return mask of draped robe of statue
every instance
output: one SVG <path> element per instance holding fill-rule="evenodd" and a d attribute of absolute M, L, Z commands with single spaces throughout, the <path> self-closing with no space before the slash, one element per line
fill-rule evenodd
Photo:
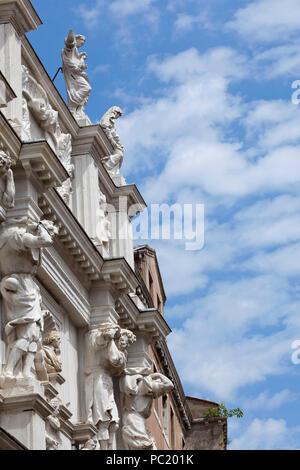
<path fill-rule="evenodd" d="M 33 277 L 40 263 L 40 248 L 52 245 L 53 241 L 49 225 L 48 230 L 40 224 L 34 222 L 29 225 L 23 220 L 13 220 L 3 224 L 0 233 L 0 268 L 1 278 L 0 289 L 3 299 L 5 326 L 4 330 L 7 338 L 8 356 L 5 372 L 5 377 L 14 377 L 17 364 L 23 359 L 22 376 L 31 377 L 31 370 L 37 351 L 41 349 L 41 332 L 43 328 L 43 321 L 40 290 Z"/>
<path fill-rule="evenodd" d="M 77 117 L 85 117 L 84 109 L 88 101 L 91 91 L 91 87 L 87 75 L 84 71 L 87 67 L 85 64 L 86 53 L 79 53 L 78 48 L 82 46 L 85 40 L 83 36 L 79 35 L 75 35 L 71 30 L 65 41 L 65 46 L 62 51 L 63 71 L 67 90 L 68 100 L 68 106 L 72 113 Z"/>
<path fill-rule="evenodd" d="M 153 401 L 153 399 L 169 392 L 173 387 L 172 382 L 166 377 L 159 373 L 151 373 L 151 370 L 147 368 L 134 368 L 125 370 L 125 374 L 120 378 L 120 387 L 123 413 L 122 418 L 123 425 L 122 430 L 123 443 L 126 450 L 156 450 L 155 442 L 152 436 L 146 426 L 146 420 L 150 417 Z"/>
<path fill-rule="evenodd" d="M 98 440 L 102 450 L 112 449 L 115 445 L 115 433 L 119 426 L 119 415 L 114 396 L 113 381 L 113 377 L 121 374 L 126 366 L 127 360 L 127 347 L 135 341 L 135 337 L 131 331 L 122 329 L 117 325 L 108 324 L 104 323 L 100 328 L 96 328 L 88 332 L 86 339 L 85 385 L 86 397 L 86 404 L 87 420 L 96 426 L 98 430 Z"/>

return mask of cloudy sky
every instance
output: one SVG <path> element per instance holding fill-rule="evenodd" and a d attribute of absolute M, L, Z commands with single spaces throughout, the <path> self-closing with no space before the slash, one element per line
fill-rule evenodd
<path fill-rule="evenodd" d="M 229 420 L 230 449 L 300 449 L 300 366 L 292 362 L 292 343 L 300 338 L 300 120 L 300 106 L 292 99 L 294 82 L 300 79 L 300 0 L 84 0 L 78 3 L 71 0 L 32 1 L 44 23 L 38 30 L 27 35 L 52 78 L 61 64 L 60 53 L 69 28 L 87 37 L 84 49 L 88 54 L 88 73 L 93 89 L 86 111 L 93 122 L 97 122 L 111 105 L 120 105 L 125 115 L 118 123 L 118 131 L 126 150 L 123 173 L 129 183 L 136 183 L 148 204 L 205 204 L 205 244 L 201 250 L 187 251 L 184 240 L 146 240 L 156 248 L 168 297 L 166 318 L 173 330 L 168 343 L 187 394 L 218 401 L 224 400 L 228 408 L 241 407 L 246 415 L 242 420 Z M 59 75 L 55 83 L 65 98 L 63 77 Z"/>

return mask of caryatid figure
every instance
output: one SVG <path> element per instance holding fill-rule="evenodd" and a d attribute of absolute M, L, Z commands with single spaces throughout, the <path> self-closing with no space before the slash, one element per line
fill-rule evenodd
<path fill-rule="evenodd" d="M 6 341 L 8 350 L 7 360 L 4 374 L 4 378 L 13 378 L 18 375 L 24 377 L 32 377 L 31 370 L 34 365 L 36 353 L 41 351 L 42 346 L 41 339 L 41 332 L 43 328 L 43 320 L 40 291 L 34 280 L 35 275 L 41 259 L 41 248 L 52 246 L 54 237 L 59 231 L 52 221 L 44 220 L 39 222 L 35 222 L 27 218 L 9 220 L 3 223 L 0 230 L 0 270 L 1 278 L 0 289 L 3 299 Z"/>
<path fill-rule="evenodd" d="M 63 70 L 66 86 L 68 98 L 68 106 L 75 118 L 84 118 L 85 116 L 84 109 L 88 101 L 91 91 L 91 86 L 90 86 L 87 74 L 83 71 L 87 69 L 85 61 L 88 55 L 84 52 L 79 53 L 78 49 L 85 43 L 85 37 L 82 35 L 75 35 L 71 29 L 65 41 L 65 46 L 62 52 Z"/>
<path fill-rule="evenodd" d="M 114 150 L 114 151 L 111 155 L 102 157 L 102 162 L 107 170 L 112 176 L 118 174 L 123 162 L 124 148 L 120 141 L 120 138 L 116 131 L 115 120 L 121 117 L 123 113 L 121 109 L 117 106 L 113 106 L 105 113 L 100 122 L 101 127 L 108 138 Z"/>
<path fill-rule="evenodd" d="M 0 201 L 2 205 L 6 209 L 10 209 L 14 207 L 15 187 L 13 173 L 11 169 L 12 164 L 12 160 L 8 154 L 4 151 L 0 149 L 0 177 L 4 182 L 4 188 L 0 196 Z"/>
<path fill-rule="evenodd" d="M 119 375 L 123 372 L 127 362 L 127 347 L 135 341 L 135 335 L 129 330 L 122 329 L 117 325 L 110 323 L 105 323 L 98 328 L 93 329 L 88 332 L 86 336 L 86 354 L 85 371 L 86 377 L 85 381 L 86 403 L 87 420 L 98 428 L 98 433 L 97 437 L 101 450 L 114 450 L 116 445 L 115 440 L 115 434 L 119 426 L 119 416 L 114 396 L 113 383 L 113 376 Z"/>
<path fill-rule="evenodd" d="M 173 389 L 174 387 L 171 381 L 165 376 L 159 373 L 151 373 L 151 368 L 128 368 L 120 380 L 120 386 L 122 405 L 122 423 L 123 421 L 122 431 L 123 443 L 126 450 L 156 450 L 155 440 L 147 429 L 146 424 L 146 420 L 150 417 L 154 398 L 157 398 Z"/>

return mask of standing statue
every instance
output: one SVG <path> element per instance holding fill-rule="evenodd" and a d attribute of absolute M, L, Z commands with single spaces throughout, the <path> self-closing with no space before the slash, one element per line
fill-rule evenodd
<path fill-rule="evenodd" d="M 107 249 L 109 242 L 112 236 L 111 229 L 111 222 L 109 221 L 107 207 L 107 203 L 106 196 L 100 191 L 98 212 L 96 233 L 97 237 L 97 241 Z"/>
<path fill-rule="evenodd" d="M 122 431 L 123 443 L 126 450 L 156 450 L 155 440 L 146 427 L 146 420 L 150 417 L 154 397 L 157 398 L 173 389 L 173 383 L 166 377 L 159 373 L 151 373 L 151 369 L 147 368 L 131 368 L 125 370 L 125 375 L 120 378 L 120 387 L 123 413 L 122 416 L 123 424 Z"/>
<path fill-rule="evenodd" d="M 126 366 L 127 358 L 127 347 L 135 341 L 135 335 L 129 330 L 122 329 L 117 325 L 109 323 L 104 323 L 101 327 L 90 330 L 87 334 L 86 339 L 86 360 L 85 371 L 86 377 L 85 381 L 86 401 L 87 420 L 98 428 L 98 433 L 97 437 L 101 450 L 114 450 L 116 446 L 115 437 L 116 432 L 119 426 L 119 417 L 114 395 L 112 377 L 121 374 Z"/>
<path fill-rule="evenodd" d="M 85 118 L 84 109 L 88 101 L 91 91 L 91 87 L 86 73 L 83 71 L 87 69 L 85 61 L 88 55 L 84 52 L 79 53 L 78 49 L 85 43 L 85 37 L 81 35 L 75 35 L 71 29 L 65 41 L 65 46 L 62 52 L 63 70 L 66 86 L 68 98 L 68 106 L 75 118 Z"/>
<path fill-rule="evenodd" d="M 0 179 L 4 181 L 4 189 L 0 193 L 0 201 L 2 205 L 5 209 L 10 209 L 14 207 L 15 187 L 13 173 L 11 169 L 12 161 L 8 154 L 4 151 L 0 149 Z"/>
<path fill-rule="evenodd" d="M 113 106 L 105 113 L 100 122 L 100 125 L 111 144 L 114 150 L 113 154 L 108 156 L 102 157 L 102 161 L 105 167 L 109 173 L 113 175 L 118 174 L 123 162 L 124 148 L 120 141 L 120 138 L 116 131 L 115 126 L 115 120 L 121 117 L 123 113 L 121 109 L 117 106 Z"/>
<path fill-rule="evenodd" d="M 31 370 L 34 365 L 36 353 L 41 351 L 41 333 L 43 329 L 43 320 L 40 291 L 34 280 L 34 276 L 40 263 L 41 257 L 41 248 L 52 246 L 54 237 L 59 232 L 52 221 L 44 220 L 37 223 L 27 218 L 9 220 L 2 224 L 0 231 L 0 271 L 1 277 L 0 290 L 3 300 L 5 327 L 5 332 L 7 339 L 8 355 L 4 374 L 4 378 L 24 377 L 32 377 Z"/>

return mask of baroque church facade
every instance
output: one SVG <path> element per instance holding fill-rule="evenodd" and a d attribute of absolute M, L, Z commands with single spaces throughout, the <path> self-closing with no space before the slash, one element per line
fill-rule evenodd
<path fill-rule="evenodd" d="M 115 121 L 122 116 L 122 110 L 116 105 L 104 113 L 99 123 L 93 125 L 84 110 L 92 92 L 86 71 L 86 54 L 81 49 L 84 45 L 85 37 L 70 30 L 64 41 L 62 64 L 68 99 L 65 103 L 26 37 L 27 32 L 37 29 L 42 22 L 29 0 L 0 0 L 0 268 L 1 274 L 0 347 L 0 449 L 61 450 L 139 450 L 198 448 L 226 449 L 226 419 L 203 419 L 203 409 L 218 404 L 186 398 L 166 343 L 166 337 L 171 331 L 163 316 L 163 307 L 166 300 L 155 251 L 146 245 L 134 248 L 131 220 L 146 208 L 146 203 L 135 184 L 127 184 L 121 173 L 124 149 L 115 127 Z"/>

